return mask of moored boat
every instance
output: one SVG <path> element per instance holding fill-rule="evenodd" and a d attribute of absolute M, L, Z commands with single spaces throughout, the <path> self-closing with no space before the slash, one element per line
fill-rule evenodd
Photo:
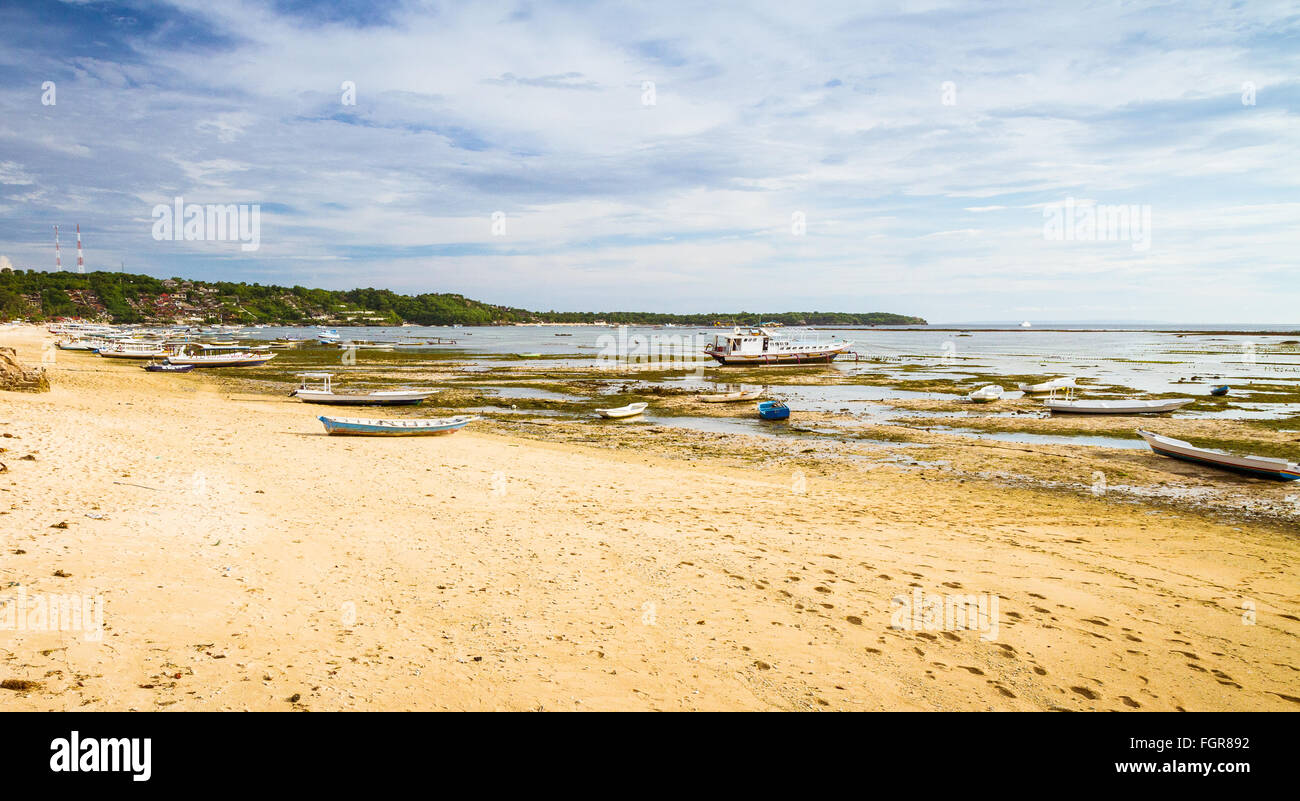
<path fill-rule="evenodd" d="M 151 363 L 143 366 L 144 370 L 151 372 L 185 373 L 194 370 L 194 365 L 176 365 L 165 363 Z"/>
<path fill-rule="evenodd" d="M 787 405 L 779 401 L 766 401 L 758 404 L 757 408 L 760 418 L 767 420 L 781 420 L 788 419 L 790 415 L 790 410 Z"/>
<path fill-rule="evenodd" d="M 417 405 L 438 390 L 419 390 L 406 388 L 394 390 L 380 390 L 367 393 L 335 393 L 332 387 L 332 373 L 300 373 L 299 378 L 321 381 L 321 385 L 315 389 L 304 383 L 289 394 L 305 402 L 332 405 L 369 406 L 386 406 Z"/>
<path fill-rule="evenodd" d="M 1226 396 L 1230 389 L 1229 385 L 1223 385 L 1213 386 L 1210 391 L 1210 395 L 1215 396 Z"/>
<path fill-rule="evenodd" d="M 736 326 L 731 333 L 715 336 L 714 342 L 705 348 L 705 353 L 723 365 L 789 365 L 829 363 L 852 346 L 853 341 L 841 340 L 820 341 L 796 339 L 778 335 L 764 327 L 743 329 Z"/>
<path fill-rule="evenodd" d="M 741 389 L 733 391 L 699 396 L 698 400 L 707 403 L 727 403 L 752 400 L 755 400 L 763 394 L 763 389 L 759 389 L 747 390 Z"/>
<path fill-rule="evenodd" d="M 966 396 L 968 400 L 978 403 L 987 403 L 997 401 L 1003 397 L 1004 391 L 1002 387 L 998 385 L 987 385 L 971 392 Z"/>
<path fill-rule="evenodd" d="M 479 418 L 471 414 L 445 418 L 381 419 L 338 418 L 323 416 L 318 417 L 329 435 L 386 436 L 411 436 L 449 434 L 459 430 Z"/>
<path fill-rule="evenodd" d="M 190 365 L 194 367 L 205 368 L 255 366 L 264 364 L 274 358 L 276 354 L 266 351 L 254 351 L 237 348 L 197 346 L 199 353 L 191 353 L 192 346 L 185 346 L 177 353 L 166 357 L 166 363 L 174 365 Z"/>
<path fill-rule="evenodd" d="M 1250 455 L 1240 456 L 1218 450 L 1198 447 L 1184 441 L 1163 436 L 1137 428 L 1137 433 L 1146 441 L 1154 453 L 1186 461 L 1261 477 L 1285 481 L 1300 480 L 1300 464 L 1277 458 Z"/>
<path fill-rule="evenodd" d="M 1118 415 L 1155 414 L 1173 411 L 1194 402 L 1194 399 L 1166 399 L 1144 400 L 1126 399 L 1116 400 L 1048 399 L 1043 402 L 1045 407 L 1053 412 L 1083 414 L 1103 414 Z"/>
<path fill-rule="evenodd" d="M 1064 377 L 1036 384 L 1019 383 L 1018 390 L 1028 393 L 1045 393 L 1053 391 L 1077 386 L 1075 377 Z"/>
<path fill-rule="evenodd" d="M 603 418 L 612 419 L 624 418 L 642 414 L 649 405 L 645 402 L 638 402 L 615 408 L 594 409 L 595 413 Z"/>

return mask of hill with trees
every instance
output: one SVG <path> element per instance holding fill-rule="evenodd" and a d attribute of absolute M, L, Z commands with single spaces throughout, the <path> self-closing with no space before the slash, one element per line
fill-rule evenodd
<path fill-rule="evenodd" d="M 343 291 L 242 283 L 197 281 L 179 278 L 160 279 L 145 275 L 111 272 L 74 273 L 0 269 L 0 319 L 46 320 L 76 318 L 115 323 L 197 323 L 313 325 L 490 325 L 534 322 L 578 323 L 710 325 L 717 323 L 744 325 L 773 322 L 789 325 L 883 325 L 926 324 L 922 318 L 881 312 L 863 313 L 822 312 L 671 314 L 648 312 L 541 312 L 480 302 L 457 294 L 435 293 L 408 295 L 367 287 Z"/>

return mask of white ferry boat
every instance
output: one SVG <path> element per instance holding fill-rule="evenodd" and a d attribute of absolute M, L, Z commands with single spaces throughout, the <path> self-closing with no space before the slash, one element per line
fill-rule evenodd
<path fill-rule="evenodd" d="M 825 341 L 779 336 L 766 327 L 744 328 L 737 327 L 729 334 L 715 335 L 713 343 L 705 347 L 705 353 L 724 365 L 764 365 L 829 363 L 852 346 L 854 342 L 845 340 L 831 340 Z"/>

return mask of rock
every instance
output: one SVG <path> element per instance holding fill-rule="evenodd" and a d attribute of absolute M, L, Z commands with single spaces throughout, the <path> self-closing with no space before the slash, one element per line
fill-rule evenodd
<path fill-rule="evenodd" d="M 39 392 L 49 391 L 50 387 L 48 377 L 43 367 L 39 367 L 32 370 L 25 369 L 16 357 L 16 351 L 12 348 L 0 347 L 0 390 Z"/>

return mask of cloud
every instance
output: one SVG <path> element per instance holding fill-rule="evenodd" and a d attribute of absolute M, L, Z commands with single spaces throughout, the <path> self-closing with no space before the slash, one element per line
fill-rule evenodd
<path fill-rule="evenodd" d="M 212 278 L 459 292 L 494 302 L 550 308 L 705 310 L 725 307 L 891 309 L 937 319 L 998 319 L 1003 308 L 1099 307 L 1126 291 L 1116 315 L 1188 320 L 1286 320 L 1300 304 L 1300 282 L 1278 280 L 1300 246 L 1294 126 L 1300 107 L 1298 20 L 1256 3 L 1021 9 L 1015 4 L 946 2 L 867 8 L 855 3 L 752 3 L 743 11 L 680 3 L 619 7 L 558 2 L 449 4 L 276 1 L 56 4 L 20 0 L 0 8 L 0 153 L 0 246 L 21 265 L 48 265 L 49 226 L 81 223 L 88 248 L 134 270 Z M 179 195 L 196 202 L 262 204 L 262 247 L 251 255 L 200 242 L 153 242 L 148 210 Z M 1152 247 L 1139 254 L 1123 243 L 1044 241 L 1041 207 L 1068 197 L 1152 207 Z M 1227 277 L 1253 301 L 1223 305 L 1215 288 Z M 41 106 L 39 86 L 57 83 L 58 105 Z M 505 214 L 505 235 L 493 236 L 492 213 Z M 344 81 L 355 85 L 355 104 L 344 104 Z"/>

